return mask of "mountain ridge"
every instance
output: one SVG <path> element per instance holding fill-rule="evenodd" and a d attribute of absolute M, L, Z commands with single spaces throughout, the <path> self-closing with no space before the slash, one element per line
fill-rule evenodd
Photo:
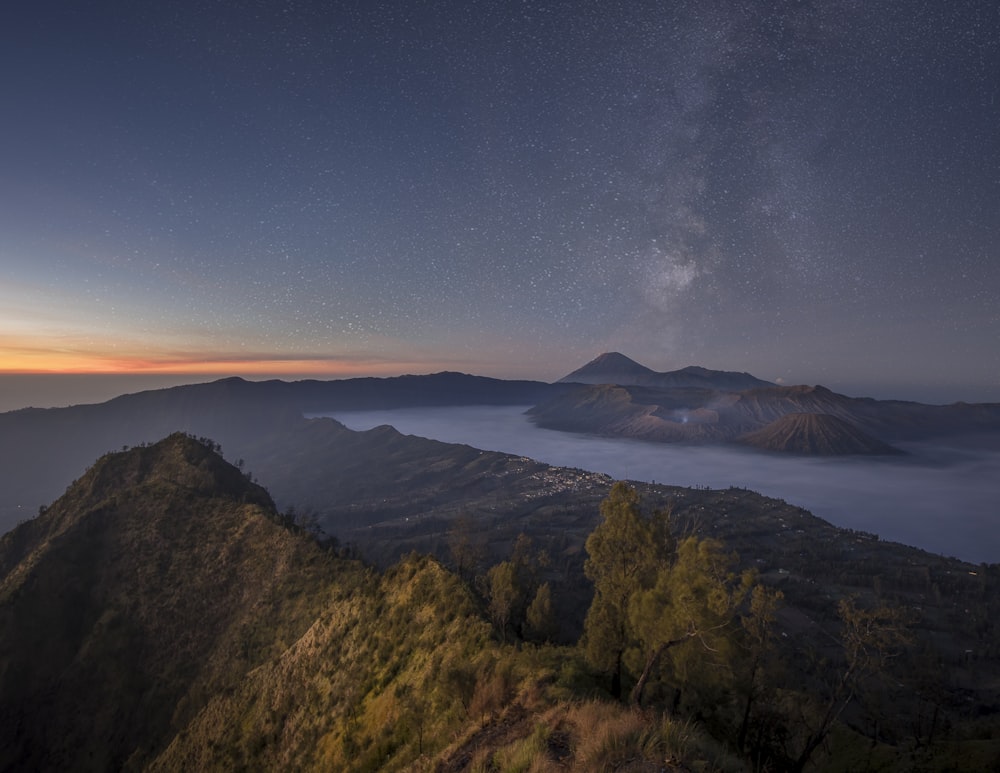
<path fill-rule="evenodd" d="M 301 636 L 316 604 L 322 606 L 332 570 L 315 542 L 284 527 L 268 494 L 221 458 L 213 446 L 178 433 L 155 444 L 103 456 L 42 514 L 0 539 L 0 630 L 18 634 L 0 637 L 0 768 L 101 770 L 140 766 L 202 705 L 208 694 L 236 686 L 248 670 L 276 652 L 285 636 Z M 310 588 L 307 596 L 277 604 L 290 587 Z M 266 630 L 259 625 L 261 613 L 268 615 Z"/>
<path fill-rule="evenodd" d="M 449 372 L 425 376 L 349 379 L 338 381 L 248 381 L 238 377 L 125 394 L 102 403 L 55 408 L 27 408 L 0 414 L 0 534 L 44 504 L 53 500 L 101 454 L 126 446 L 155 442 L 176 430 L 219 440 L 234 459 L 248 458 L 271 437 L 280 436 L 300 422 L 304 414 L 367 409 L 464 405 L 529 405 L 557 394 L 566 387 L 531 381 L 509 381 Z"/>
<path fill-rule="evenodd" d="M 771 382 L 764 381 L 744 372 L 718 371 L 692 365 L 673 371 L 657 372 L 618 352 L 605 352 L 576 370 L 559 379 L 555 383 L 580 384 L 610 384 L 622 386 L 653 386 L 663 388 L 710 388 L 728 391 L 740 391 L 756 387 L 773 386 Z"/>
<path fill-rule="evenodd" d="M 839 417 L 886 444 L 963 434 L 983 438 L 1000 429 L 1000 405 L 959 403 L 949 406 L 845 397 L 820 386 L 765 386 L 739 392 L 705 386 L 677 387 L 588 385 L 491 379 L 446 371 L 431 375 L 301 382 L 255 381 L 234 378 L 122 395 L 104 403 L 57 408 L 25 409 L 0 414 L 0 533 L 57 497 L 99 455 L 113 449 L 155 441 L 177 430 L 221 441 L 231 461 L 244 460 L 281 499 L 287 495 L 298 474 L 280 458 L 297 456 L 291 437 L 300 430 L 304 415 L 336 411 L 454 405 L 532 405 L 531 418 L 538 426 L 580 433 L 640 438 L 657 442 L 729 443 L 741 435 L 759 430 L 788 413 L 822 413 Z"/>
<path fill-rule="evenodd" d="M 602 689 L 575 647 L 507 645 L 485 618 L 486 601 L 441 563 L 463 518 L 487 541 L 477 574 L 506 559 L 522 530 L 551 558 L 538 566 L 557 593 L 580 590 L 571 614 L 553 613 L 562 626 L 585 611 L 592 591 L 582 572 L 585 541 L 596 525 L 611 480 L 494 453 L 477 472 L 481 498 L 468 489 L 453 502 L 442 502 L 443 490 L 484 453 L 458 446 L 453 469 L 434 479 L 441 459 L 427 457 L 433 442 L 401 435 L 388 427 L 357 434 L 330 420 L 303 423 L 322 442 L 343 446 L 335 457 L 311 457 L 328 475 L 344 480 L 361 476 L 361 469 L 339 470 L 337 459 L 357 458 L 374 478 L 370 496 L 410 503 L 385 529 L 358 529 L 374 542 L 392 542 L 392 566 L 380 574 L 317 540 L 276 511 L 267 493 L 219 456 L 217 443 L 176 433 L 154 444 L 105 454 L 46 511 L 0 540 L 0 768 L 42 770 L 273 770 L 472 769 L 520 747 L 541 730 L 556 741 L 534 747 L 533 755 L 575 770 L 604 769 L 582 751 L 599 718 L 590 713 L 568 724 L 565 712 Z M 947 672 L 931 693 L 922 692 L 928 675 L 920 660 L 906 661 L 893 710 L 877 713 L 883 737 L 878 751 L 901 763 L 911 751 L 909 732 L 941 763 L 949 763 L 952 739 L 932 745 L 919 721 L 930 705 L 961 733 L 997 720 L 996 595 L 987 592 L 1000 577 L 995 566 L 977 566 L 878 540 L 874 535 L 838 529 L 797 507 L 741 489 L 709 490 L 636 484 L 645 508 L 670 508 L 672 530 L 718 538 L 786 599 L 775 620 L 774 657 L 810 673 L 801 652 L 827 646 L 837 636 L 836 600 L 856 596 L 921 608 L 913 651 Z M 866 712 L 848 710 L 839 742 L 870 750 Z M 700 748 L 662 752 L 655 769 L 702 769 Z M 380 458 L 411 471 L 389 491 L 373 468 Z M 812 705 L 817 699 L 798 672 L 787 680 L 791 696 Z M 600 715 L 617 721 L 642 714 L 604 699 Z M 398 556 L 419 543 L 440 557 Z M 369 502 L 348 497 L 345 504 L 366 509 Z M 376 440 L 366 461 L 359 448 Z M 703 731 L 693 722 L 684 737 Z"/>

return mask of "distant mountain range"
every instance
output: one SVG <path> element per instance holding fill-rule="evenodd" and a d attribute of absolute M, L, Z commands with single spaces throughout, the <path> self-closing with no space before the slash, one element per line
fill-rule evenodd
<path fill-rule="evenodd" d="M 746 373 L 722 372 L 695 367 L 659 374 L 618 353 L 606 353 L 559 381 L 577 386 L 532 408 L 530 413 L 538 426 L 566 431 L 634 438 L 659 442 L 721 443 L 734 442 L 768 451 L 812 455 L 836 455 L 898 453 L 891 443 L 943 436 L 1000 432 L 1000 404 L 956 404 L 945 406 L 847 397 L 820 386 L 777 386 Z"/>
<path fill-rule="evenodd" d="M 558 383 L 592 384 L 607 384 L 629 386 L 647 386 L 663 388 L 705 388 L 723 391 L 741 391 L 758 387 L 774 386 L 774 384 L 757 378 L 748 373 L 711 370 L 696 366 L 689 366 L 678 370 L 666 372 L 656 372 L 617 352 L 609 352 L 600 355 L 585 365 L 560 379 Z"/>
<path fill-rule="evenodd" d="M 302 417 L 310 413 L 449 405 L 532 405 L 531 416 L 542 427 L 591 434 L 632 437 L 661 442 L 740 443 L 772 452 L 842 454 L 871 454 L 902 441 L 974 433 L 982 437 L 1000 431 L 1000 405 L 958 403 L 947 407 L 846 397 L 819 386 L 775 386 L 748 375 L 692 367 L 660 375 L 617 353 L 600 357 L 556 383 L 499 380 L 456 373 L 333 381 L 251 382 L 237 378 L 124 395 L 100 404 L 44 409 L 25 409 L 0 414 L 0 532 L 35 514 L 39 506 L 50 502 L 101 453 L 156 440 L 178 430 L 212 438 L 222 444 L 231 460 L 242 459 L 282 502 L 299 489 L 302 479 L 312 476 L 318 490 L 324 487 L 323 474 L 302 457 L 303 433 L 321 433 Z M 790 413 L 835 417 L 852 429 L 826 419 L 788 420 L 758 435 Z M 650 384 L 580 384 L 578 379 L 644 381 Z"/>

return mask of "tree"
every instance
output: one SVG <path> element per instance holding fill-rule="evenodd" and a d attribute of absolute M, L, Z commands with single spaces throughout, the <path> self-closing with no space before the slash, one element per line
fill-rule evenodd
<path fill-rule="evenodd" d="M 854 597 L 839 600 L 838 611 L 841 621 L 841 641 L 844 657 L 844 663 L 831 687 L 828 699 L 819 723 L 808 736 L 801 752 L 790 767 L 795 771 L 802 771 L 814 752 L 826 738 L 839 717 L 855 698 L 860 687 L 874 676 L 883 674 L 902 646 L 909 642 L 908 625 L 902 610 L 882 603 L 870 609 L 860 607 Z"/>
<path fill-rule="evenodd" d="M 508 560 L 494 566 L 487 573 L 488 593 L 488 609 L 490 618 L 505 643 L 507 639 L 507 633 L 512 617 L 520 599 L 522 592 L 517 583 L 516 568 L 513 562 Z"/>
<path fill-rule="evenodd" d="M 751 592 L 748 612 L 739 619 L 743 629 L 747 659 L 745 675 L 745 686 L 746 696 L 743 713 L 737 736 L 737 748 L 741 754 L 744 751 L 754 705 L 760 691 L 759 681 L 766 657 L 773 647 L 773 629 L 777 612 L 784 598 L 782 592 L 757 583 Z"/>
<path fill-rule="evenodd" d="M 671 662 L 676 684 L 706 685 L 723 672 L 731 676 L 738 657 L 735 651 L 736 614 L 756 580 L 752 573 L 736 576 L 737 555 L 725 552 L 719 541 L 690 536 L 677 543 L 670 530 L 670 511 L 658 511 L 644 516 L 636 490 L 619 481 L 600 506 L 603 519 L 586 542 L 585 574 L 594 582 L 594 597 L 585 621 L 584 653 L 592 666 L 611 673 L 611 694 L 620 698 L 625 667 L 639 675 L 630 696 L 634 703 L 641 703 L 644 690 L 661 663 L 664 654 L 690 641 L 699 643 L 685 648 L 683 656 L 672 653 Z M 709 662 L 717 668 L 704 668 Z"/>
<path fill-rule="evenodd" d="M 611 693 L 620 698 L 624 653 L 635 639 L 630 623 L 628 612 L 632 597 L 653 585 L 660 567 L 668 562 L 674 547 L 669 527 L 669 511 L 657 511 L 647 518 L 642 514 L 638 493 L 624 482 L 617 482 L 600 505 L 602 521 L 586 540 L 587 557 L 584 566 L 585 575 L 594 583 L 594 597 L 585 621 L 585 656 L 593 667 L 611 673 Z"/>
<path fill-rule="evenodd" d="M 644 689 L 664 654 L 683 643 L 698 642 L 698 649 L 695 664 L 709 659 L 725 669 L 731 669 L 736 655 L 731 651 L 736 613 L 752 584 L 752 576 L 748 574 L 741 580 L 734 573 L 736 555 L 724 552 L 721 542 L 689 536 L 680 543 L 672 560 L 661 566 L 654 585 L 635 594 L 628 608 L 629 621 L 645 656 L 641 673 L 632 691 L 631 699 L 634 704 L 641 704 Z M 696 668 L 694 664 L 685 664 L 688 669 Z"/>
<path fill-rule="evenodd" d="M 558 628 L 554 616 L 550 584 L 546 581 L 539 586 L 531 603 L 528 607 L 526 614 L 526 621 L 527 631 L 530 637 L 538 641 L 547 642 L 553 640 Z"/>

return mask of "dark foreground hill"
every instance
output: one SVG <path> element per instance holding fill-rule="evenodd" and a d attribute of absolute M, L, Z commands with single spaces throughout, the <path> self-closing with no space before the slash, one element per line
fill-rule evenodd
<path fill-rule="evenodd" d="M 356 489 L 332 503 L 328 524 L 353 511 L 352 540 L 397 556 L 415 545 L 438 555 L 439 560 L 409 556 L 380 574 L 295 526 L 244 473 L 221 459 L 212 443 L 177 434 L 153 445 L 103 456 L 47 510 L 0 539 L 0 768 L 18 770 L 236 770 L 520 770 L 532 760 L 540 770 L 651 769 L 740 769 L 727 729 L 696 718 L 634 712 L 607 699 L 600 676 L 587 670 L 578 648 L 504 644 L 484 617 L 488 602 L 441 564 L 454 559 L 458 536 L 479 545 L 466 576 L 488 577 L 486 569 L 510 556 L 515 535 L 522 531 L 549 556 L 539 569 L 557 597 L 557 638 L 572 644 L 591 592 L 582 574 L 583 542 L 599 521 L 597 503 L 611 485 L 604 477 L 524 460 L 407 438 L 387 429 L 355 434 L 329 421 L 304 423 L 293 435 L 303 454 L 322 467 L 332 496 L 342 484 Z M 835 528 L 799 509 L 743 490 L 709 491 L 642 485 L 639 492 L 650 507 L 670 506 L 676 533 L 716 537 L 786 597 L 774 630 L 776 672 L 765 693 L 783 718 L 771 742 L 798 748 L 837 677 L 837 600 L 852 597 L 905 609 L 911 644 L 895 658 L 889 682 L 872 683 L 843 713 L 833 748 L 842 755 L 859 752 L 886 768 L 984 769 L 1000 760 L 995 740 L 1000 690 L 998 567 L 976 567 Z"/>
<path fill-rule="evenodd" d="M 2 538 L 0 550 L 0 769 L 105 770 L 144 766 L 195 715 L 213 693 L 234 689 L 247 673 L 303 635 L 330 598 L 331 583 L 346 568 L 330 562 L 314 542 L 281 526 L 268 495 L 205 445 L 179 434 L 153 446 L 106 456 L 42 514 Z"/>
<path fill-rule="evenodd" d="M 577 659 L 550 651 L 523 652 L 497 642 L 476 598 L 461 581 L 432 559 L 409 557 L 382 576 L 320 544 L 277 514 L 266 493 L 216 454 L 213 444 L 176 434 L 154 445 L 104 456 L 42 515 L 0 538 L 0 769 L 41 771 L 170 770 L 465 770 L 525 752 L 571 770 L 590 770 L 645 754 L 650 764 L 701 765 L 727 756 L 704 733 L 684 731 L 686 749 L 666 737 L 682 724 L 642 717 L 612 702 L 581 702 L 571 683 L 579 677 Z M 635 742 L 635 732 L 655 742 Z"/>
<path fill-rule="evenodd" d="M 476 664 L 486 666 L 499 656 L 469 591 L 433 561 L 413 560 L 383 577 L 331 552 L 278 516 L 267 494 L 214 452 L 212 445 L 177 433 L 155 445 L 103 457 L 51 507 L 0 540 L 0 770 L 286 770 L 290 769 L 351 770 L 406 767 L 424 751 L 436 753 L 469 723 L 460 696 L 476 687 Z M 423 741 L 412 731 L 418 714 Z"/>

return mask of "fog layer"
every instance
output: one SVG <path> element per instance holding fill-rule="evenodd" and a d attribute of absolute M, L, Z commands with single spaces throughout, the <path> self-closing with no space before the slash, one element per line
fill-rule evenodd
<path fill-rule="evenodd" d="M 889 458 L 811 458 L 785 457 L 734 448 L 680 446 L 579 435 L 537 428 L 524 413 L 526 407 L 488 407 L 430 408 L 329 414 L 356 431 L 388 423 L 403 433 L 530 457 L 551 464 L 604 472 L 614 477 L 686 486 L 743 487 L 799 505 L 838 526 L 873 532 L 884 538 L 974 562 L 1000 562 L 1000 451 L 945 443 L 899 445 L 909 456 Z"/>

